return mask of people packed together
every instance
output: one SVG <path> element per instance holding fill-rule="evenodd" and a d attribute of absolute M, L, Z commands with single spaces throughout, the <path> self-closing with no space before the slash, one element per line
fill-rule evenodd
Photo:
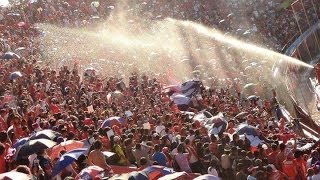
<path fill-rule="evenodd" d="M 31 0 L 21 2 L 6 8 L 2 7 L 0 13 L 0 163 L 0 179 L 20 177 L 25 174 L 25 179 L 195 179 L 215 179 L 258 180 L 262 179 L 279 180 L 320 180 L 320 145 L 317 138 L 305 135 L 278 101 L 276 90 L 267 93 L 266 97 L 244 93 L 245 88 L 235 81 L 224 88 L 203 84 L 197 79 L 173 86 L 166 85 L 158 79 L 147 75 L 134 72 L 126 79 L 118 77 L 101 77 L 91 68 L 82 73 L 77 63 L 57 69 L 37 64 L 41 54 L 41 47 L 35 39 L 42 32 L 33 24 L 41 22 L 77 27 L 88 26 L 95 17 L 106 18 L 117 4 L 113 1 L 65 0 Z M 252 0 L 242 3 L 237 1 L 228 3 L 221 1 L 184 0 L 167 2 L 159 1 L 135 1 L 125 5 L 127 9 L 135 8 L 155 18 L 171 17 L 201 22 L 209 26 L 215 26 L 224 31 L 232 33 L 259 32 L 266 38 L 273 37 L 273 47 L 278 49 L 287 43 L 288 39 L 299 31 L 290 10 L 281 10 L 276 8 L 284 6 L 280 1 L 260 1 L 268 7 L 263 11 L 257 2 Z M 315 20 L 320 11 L 319 1 L 308 0 L 306 4 L 307 11 Z M 247 18 L 246 21 L 256 25 L 250 30 L 237 18 Z M 249 5 L 254 9 L 243 11 L 239 6 Z"/>

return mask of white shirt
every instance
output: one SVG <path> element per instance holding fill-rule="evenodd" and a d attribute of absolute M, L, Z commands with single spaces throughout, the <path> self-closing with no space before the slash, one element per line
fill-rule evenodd
<path fill-rule="evenodd" d="M 155 129 L 156 133 L 160 134 L 160 136 L 164 136 L 166 134 L 165 131 L 165 126 L 163 125 L 159 125 L 158 127 L 157 125 Z"/>
<path fill-rule="evenodd" d="M 215 168 L 211 167 L 209 167 L 207 172 L 209 173 L 207 174 L 213 175 L 218 177 L 218 174 Z"/>
<path fill-rule="evenodd" d="M 312 180 L 320 180 L 320 173 L 317 174 L 312 176 Z"/>

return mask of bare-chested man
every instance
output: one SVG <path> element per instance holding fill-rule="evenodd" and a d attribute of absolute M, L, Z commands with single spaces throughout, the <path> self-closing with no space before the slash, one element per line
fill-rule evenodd
<path fill-rule="evenodd" d="M 88 157 L 88 161 L 89 165 L 95 165 L 100 167 L 108 171 L 112 170 L 111 169 L 111 168 L 106 162 L 105 156 L 104 155 L 101 150 L 102 148 L 102 143 L 100 141 L 96 141 L 94 144 L 94 150 L 90 152 L 90 153 Z"/>

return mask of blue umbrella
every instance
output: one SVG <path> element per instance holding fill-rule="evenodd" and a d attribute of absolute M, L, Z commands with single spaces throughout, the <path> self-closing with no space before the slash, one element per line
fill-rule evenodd
<path fill-rule="evenodd" d="M 243 134 L 255 136 L 258 136 L 257 129 L 255 127 L 245 124 L 241 125 L 240 124 L 237 130 L 237 134 L 241 135 Z"/>
<path fill-rule="evenodd" d="M 102 128 L 104 128 L 108 126 L 108 127 L 112 127 L 114 125 L 125 124 L 126 122 L 126 120 L 124 118 L 120 117 L 112 117 L 108 118 L 105 120 L 104 121 L 101 125 Z"/>
<path fill-rule="evenodd" d="M 144 172 L 149 176 L 149 179 L 157 179 L 157 177 L 161 177 L 169 174 L 171 174 L 175 171 L 171 168 L 170 168 L 162 166 L 152 165 L 154 166 L 149 166 L 142 170 Z"/>
<path fill-rule="evenodd" d="M 20 71 L 16 71 L 10 74 L 10 80 L 14 80 L 18 78 L 23 76 L 21 72 Z"/>
<path fill-rule="evenodd" d="M 54 131 L 47 129 L 45 130 L 43 130 L 35 133 L 35 134 L 30 137 L 30 139 L 34 140 L 35 139 L 46 139 L 55 140 L 57 137 L 62 136 L 61 134 L 55 131 Z"/>
<path fill-rule="evenodd" d="M 20 157 L 26 157 L 32 154 L 34 154 L 39 152 L 42 150 L 49 148 L 51 148 L 56 145 L 56 142 L 52 141 L 53 140 L 43 139 L 38 139 L 34 140 L 31 140 L 27 142 L 18 148 L 18 149 L 15 154 L 15 158 Z"/>
<path fill-rule="evenodd" d="M 15 58 L 20 59 L 20 56 L 17 54 L 13 52 L 6 52 L 2 57 L 2 59 L 8 59 L 6 60 L 11 59 Z"/>
<path fill-rule="evenodd" d="M 78 159 L 81 155 L 86 154 L 88 149 L 86 148 L 79 148 L 66 153 L 59 158 L 61 159 L 58 160 L 53 168 L 52 175 L 53 177 L 60 173 L 62 171 L 69 165 Z"/>
<path fill-rule="evenodd" d="M 29 141 L 30 138 L 28 137 L 24 137 L 26 138 L 19 139 L 16 143 L 11 146 L 16 149 L 21 146 L 23 145 L 28 141 Z"/>

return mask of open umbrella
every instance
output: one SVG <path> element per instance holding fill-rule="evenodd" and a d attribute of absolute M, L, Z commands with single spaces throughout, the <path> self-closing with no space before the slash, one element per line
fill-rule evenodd
<path fill-rule="evenodd" d="M 16 149 L 21 146 L 23 145 L 28 141 L 29 141 L 30 138 L 28 137 L 24 137 L 26 138 L 19 139 L 16 143 L 11 146 Z"/>
<path fill-rule="evenodd" d="M 258 136 L 257 129 L 254 127 L 250 125 L 246 124 L 240 124 L 237 129 L 237 133 L 240 135 L 244 134 L 249 135 Z"/>
<path fill-rule="evenodd" d="M 117 126 L 121 126 L 121 124 L 125 124 L 126 122 L 126 120 L 124 118 L 120 117 L 112 117 L 108 118 L 105 120 L 104 121 L 101 125 L 102 128 L 104 128 L 108 126 L 111 127 L 115 125 Z"/>
<path fill-rule="evenodd" d="M 90 166 L 84 169 L 77 175 L 76 179 L 87 180 L 92 180 L 96 178 L 100 178 L 104 177 L 105 172 L 104 169 L 98 166 Z"/>
<path fill-rule="evenodd" d="M 22 16 L 18 13 L 8 13 L 7 16 L 14 17 L 19 17 Z"/>
<path fill-rule="evenodd" d="M 141 171 L 136 171 L 129 173 L 129 175 L 128 180 L 149 180 L 148 176 L 145 172 Z"/>
<path fill-rule="evenodd" d="M 255 95 L 252 95 L 248 97 L 247 96 L 247 100 L 252 101 L 256 101 L 260 98 L 259 97 Z"/>
<path fill-rule="evenodd" d="M 107 95 L 107 99 L 109 103 L 113 102 L 114 101 L 120 101 L 124 100 L 124 94 L 121 92 L 117 90 L 113 92 L 111 92 Z"/>
<path fill-rule="evenodd" d="M 2 57 L 2 59 L 8 59 L 6 60 L 15 58 L 17 59 L 20 59 L 20 56 L 17 54 L 13 52 L 6 52 Z"/>
<path fill-rule="evenodd" d="M 84 76 L 87 77 L 92 77 L 96 76 L 96 69 L 95 69 L 91 67 L 87 68 L 84 70 Z"/>
<path fill-rule="evenodd" d="M 55 140 L 57 137 L 62 136 L 61 134 L 57 132 L 52 130 L 47 129 L 45 130 L 44 130 L 37 132 L 33 135 L 32 135 L 30 139 L 34 140 L 35 139 L 42 139 L 42 138 L 44 139 Z"/>
<path fill-rule="evenodd" d="M 206 175 L 197 176 L 199 177 L 194 178 L 194 180 L 220 180 L 220 178 L 216 176 L 208 174 L 204 174 Z"/>
<path fill-rule="evenodd" d="M 175 171 L 171 168 L 169 168 L 162 166 L 152 165 L 154 166 L 150 166 L 142 170 L 144 172 L 148 175 L 149 180 L 156 180 L 161 177 L 169 174 L 171 174 Z"/>
<path fill-rule="evenodd" d="M 258 85 L 254 83 L 249 83 L 245 85 L 244 84 L 242 91 L 243 94 L 253 93 L 255 89 L 255 87 Z"/>
<path fill-rule="evenodd" d="M 60 173 L 62 171 L 69 165 L 75 161 L 82 155 L 87 153 L 88 149 L 86 148 L 78 148 L 80 149 L 75 149 L 71 151 L 66 153 L 60 157 L 53 168 L 52 175 L 53 177 Z"/>
<path fill-rule="evenodd" d="M 9 80 L 14 80 L 18 78 L 23 76 L 21 72 L 20 71 L 16 71 L 12 73 L 11 73 L 9 78 L 11 79 Z"/>
<path fill-rule="evenodd" d="M 0 179 L 7 180 L 31 180 L 31 177 L 24 173 L 19 172 L 15 171 L 12 171 L 8 172 L 0 174 Z"/>
<path fill-rule="evenodd" d="M 70 151 L 78 148 L 82 148 L 84 144 L 84 142 L 73 140 L 69 140 L 64 142 L 63 142 L 53 147 L 51 153 L 51 159 L 55 159 L 55 158 L 59 157 L 60 152 L 63 151 L 69 152 Z"/>
<path fill-rule="evenodd" d="M 235 117 L 237 119 L 242 119 L 246 117 L 249 113 L 247 112 L 242 112 L 238 113 Z"/>
<path fill-rule="evenodd" d="M 16 157 L 25 157 L 30 155 L 33 154 L 40 152 L 40 151 L 48 148 L 52 148 L 55 144 L 56 146 L 56 142 L 52 141 L 53 140 L 43 139 L 38 139 L 34 140 L 31 140 L 26 143 L 20 147 L 18 149 L 16 153 Z"/>
<path fill-rule="evenodd" d="M 15 49 L 14 52 L 15 53 L 20 56 L 22 56 L 26 55 L 28 51 L 27 48 L 23 47 L 19 47 Z"/>
<path fill-rule="evenodd" d="M 159 178 L 158 180 L 192 180 L 193 178 L 192 176 L 185 172 L 174 172 L 176 173 L 169 174 Z"/>

